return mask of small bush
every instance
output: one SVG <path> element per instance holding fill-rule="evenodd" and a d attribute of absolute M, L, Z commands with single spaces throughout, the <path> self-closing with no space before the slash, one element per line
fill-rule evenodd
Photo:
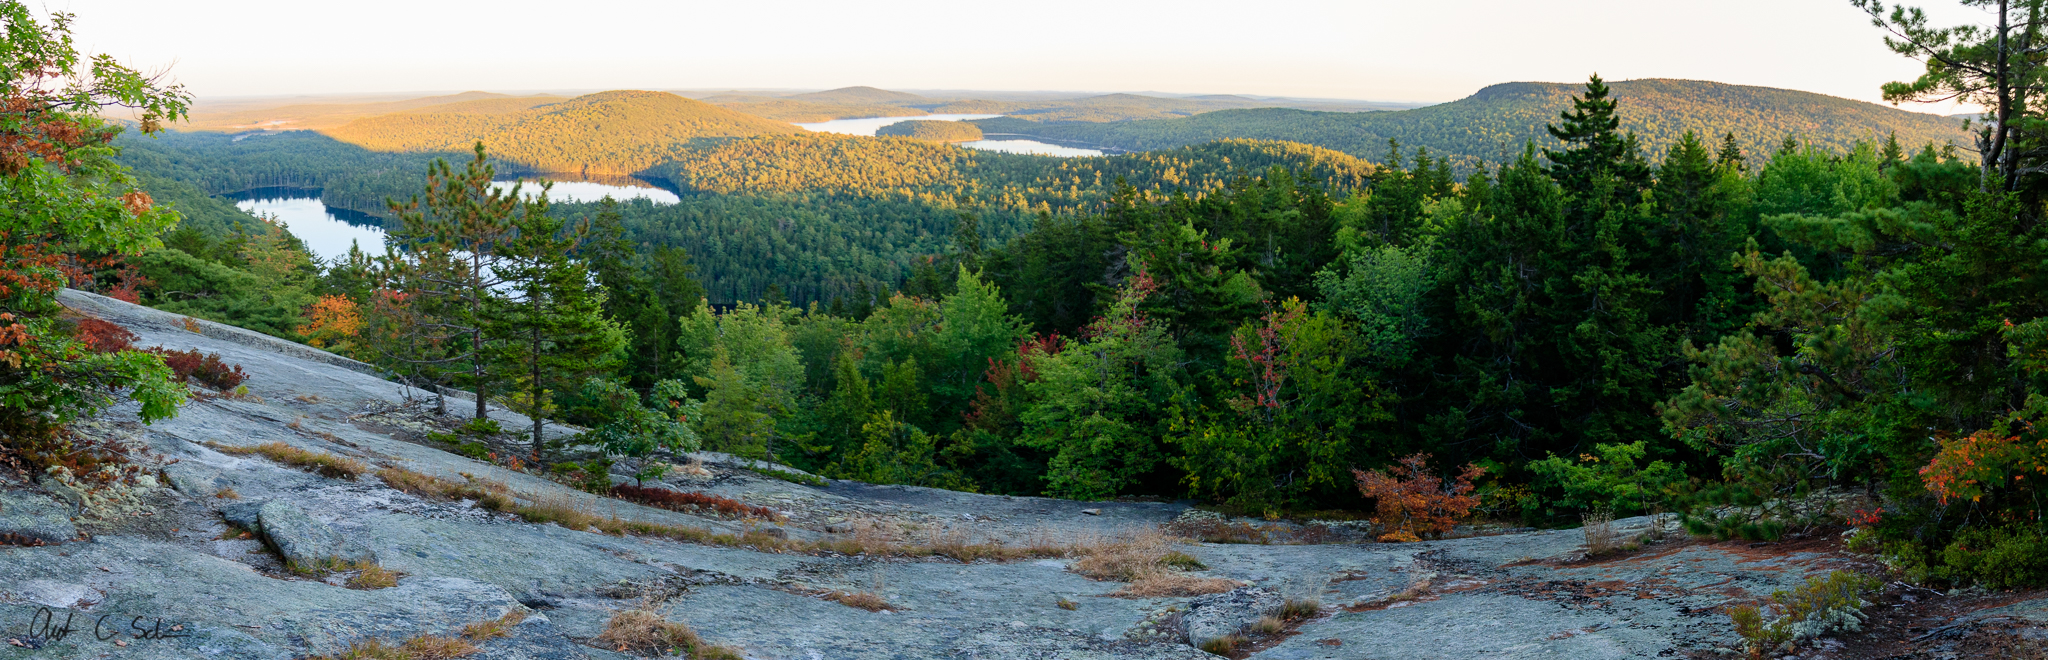
<path fill-rule="evenodd" d="M 75 336 L 91 350 L 102 353 L 111 353 L 130 350 L 133 342 L 138 336 L 116 324 L 95 318 L 86 318 L 78 321 L 75 330 Z"/>
<path fill-rule="evenodd" d="M 612 462 L 609 458 L 597 458 L 583 463 L 571 462 L 556 463 L 550 467 L 550 472 L 566 480 L 577 489 L 599 495 L 608 494 L 613 486 L 609 472 Z"/>
<path fill-rule="evenodd" d="M 503 433 L 502 427 L 498 421 L 486 418 L 482 419 L 473 418 L 459 427 L 459 431 L 467 435 L 483 437 L 497 435 Z"/>
<path fill-rule="evenodd" d="M 239 455 L 260 455 L 273 461 L 315 472 L 327 477 L 352 479 L 370 471 L 369 466 L 349 458 L 301 449 L 282 442 L 275 441 L 248 447 L 241 447 L 209 443 L 211 447 L 224 453 Z"/>
<path fill-rule="evenodd" d="M 1056 605 L 1062 609 L 1072 611 L 1078 609 L 1078 603 L 1061 595 L 1056 601 Z"/>
<path fill-rule="evenodd" d="M 473 441 L 460 444 L 457 448 L 457 452 L 464 456 L 477 460 L 487 460 L 491 452 L 488 446 L 480 442 Z"/>
<path fill-rule="evenodd" d="M 172 371 L 175 379 L 182 383 L 196 381 L 218 391 L 233 391 L 247 379 L 247 375 L 239 365 L 227 365 L 217 353 L 203 354 L 196 350 L 178 351 L 154 347 L 148 351 L 159 356 Z"/>
<path fill-rule="evenodd" d="M 1994 589 L 2048 584 L 2048 539 L 2039 532 L 2025 527 L 1972 527 L 1959 530 L 1954 539 L 1939 555 L 1943 566 L 1933 572 L 1936 576 L 1960 583 L 1975 583 Z"/>
<path fill-rule="evenodd" d="M 1353 470 L 1360 494 L 1376 501 L 1376 514 L 1372 521 L 1383 530 L 1381 541 L 1413 541 L 1424 535 L 1440 535 L 1450 531 L 1476 507 L 1479 499 L 1469 494 L 1474 489 L 1471 480 L 1485 474 L 1484 468 L 1469 464 L 1449 483 L 1428 471 L 1426 454 L 1419 453 L 1400 460 L 1384 472 Z"/>
<path fill-rule="evenodd" d="M 1860 611 L 1871 604 L 1862 597 L 1882 584 L 1880 580 L 1848 571 L 1834 571 L 1824 577 L 1811 577 L 1795 590 L 1774 592 L 1765 608 L 1750 606 L 1731 607 L 1728 613 L 1739 635 L 1744 638 L 1753 656 L 1771 652 L 1789 652 L 1809 640 L 1838 631 L 1860 631 L 1864 619 Z"/>

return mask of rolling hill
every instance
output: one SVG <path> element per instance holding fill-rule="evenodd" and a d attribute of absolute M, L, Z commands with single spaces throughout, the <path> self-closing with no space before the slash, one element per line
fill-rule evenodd
<path fill-rule="evenodd" d="M 825 102 L 753 95 L 723 94 L 704 97 L 700 100 L 744 113 L 773 120 L 796 123 L 818 122 L 847 118 L 918 116 L 927 114 L 924 110 L 900 106 L 852 103 Z"/>
<path fill-rule="evenodd" d="M 222 131 L 273 130 L 314 130 L 338 127 L 356 119 L 429 107 L 477 101 L 492 101 L 531 105 L 563 101 L 566 97 L 543 95 L 523 97 L 476 91 L 459 94 L 372 102 L 333 102 L 275 105 L 258 102 L 203 103 L 194 109 L 188 122 L 178 126 L 180 130 Z"/>
<path fill-rule="evenodd" d="M 1107 123 L 1031 121 L 1019 116 L 975 121 L 986 134 L 1020 134 L 1138 151 L 1155 150 L 1230 138 L 1287 140 L 1324 147 L 1375 160 L 1385 158 L 1389 138 L 1411 147 L 1425 147 L 1464 169 L 1514 156 L 1526 142 L 1550 143 L 1545 129 L 1584 87 L 1577 84 L 1520 82 L 1493 85 L 1459 101 L 1409 110 L 1347 113 L 1275 108 L 1218 110 L 1183 118 Z M 1610 83 L 1619 104 L 1624 129 L 1635 131 L 1654 154 L 1661 152 L 1689 130 L 1711 139 L 1732 131 L 1744 152 L 1755 159 L 1776 149 L 1789 136 L 1827 149 L 1844 150 L 1863 140 L 1881 139 L 1894 131 L 1906 145 L 1962 143 L 1965 139 L 1959 120 L 1807 92 L 1689 80 L 1648 79 Z"/>
<path fill-rule="evenodd" d="M 919 95 L 864 86 L 856 86 L 823 91 L 792 95 L 787 98 L 808 102 L 834 104 L 865 105 L 894 105 L 905 106 L 932 102 L 933 100 Z"/>
<path fill-rule="evenodd" d="M 628 175 L 676 157 L 690 140 L 801 133 L 798 127 L 662 92 L 611 91 L 525 108 L 508 99 L 473 100 L 360 119 L 322 132 L 338 140 L 379 152 L 463 152 L 479 140 L 500 158 L 541 171 Z"/>
<path fill-rule="evenodd" d="M 882 127 L 876 131 L 876 136 L 898 136 L 937 142 L 969 142 L 982 139 L 982 134 L 978 127 L 968 123 L 956 121 L 910 120 Z"/>

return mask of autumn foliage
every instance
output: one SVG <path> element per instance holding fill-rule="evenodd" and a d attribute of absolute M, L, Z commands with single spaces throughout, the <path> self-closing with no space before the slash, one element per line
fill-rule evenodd
<path fill-rule="evenodd" d="M 315 347 L 342 347 L 358 335 L 363 323 L 357 303 L 349 297 L 340 295 L 324 295 L 306 308 L 303 314 L 305 322 L 294 330 L 307 338 L 307 343 Z"/>
<path fill-rule="evenodd" d="M 2029 474 L 2036 475 L 2038 479 L 2048 480 L 2048 438 L 2032 441 L 1988 430 L 1983 430 L 1968 435 L 1940 438 L 1940 449 L 1930 463 L 1919 470 L 1923 485 L 1945 505 L 1954 500 L 1978 501 L 1992 488 L 2005 485 L 2021 485 Z"/>
<path fill-rule="evenodd" d="M 1414 542 L 1424 535 L 1440 535 L 1449 531 L 1479 503 L 1479 498 L 1470 494 L 1474 488 L 1471 480 L 1485 474 L 1484 468 L 1468 463 L 1450 483 L 1428 471 L 1428 454 L 1418 453 L 1401 459 L 1384 471 L 1352 470 L 1361 494 L 1377 503 L 1373 521 L 1382 531 L 1380 541 Z"/>
<path fill-rule="evenodd" d="M 179 382 L 197 381 L 220 391 L 232 390 L 246 380 L 247 375 L 239 365 L 231 365 L 224 362 L 218 353 L 203 354 L 196 350 L 179 351 L 157 348 L 149 351 L 158 355 L 171 370 Z"/>

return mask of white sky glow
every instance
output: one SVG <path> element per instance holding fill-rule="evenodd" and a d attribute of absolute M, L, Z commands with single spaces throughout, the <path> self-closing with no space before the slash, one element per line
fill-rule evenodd
<path fill-rule="evenodd" d="M 1886 51 L 1879 32 L 1846 0 L 1270 0 L 1041 0 L 1029 3 L 939 2 L 935 0 L 579 0 L 350 0 L 346 2 L 223 0 L 30 0 L 32 7 L 74 12 L 80 46 L 150 70 L 164 67 L 201 97 L 400 92 L 637 89 L 824 88 L 859 85 L 898 89 L 1154 91 L 1438 102 L 1459 99 L 1488 84 L 1511 81 L 1577 82 L 1596 71 L 1608 79 L 1684 78 L 1798 89 L 1876 102 L 1880 83 L 1916 76 L 1920 65 Z M 1984 20 L 1983 13 L 1940 0 L 1925 5 L 1938 24 Z"/>

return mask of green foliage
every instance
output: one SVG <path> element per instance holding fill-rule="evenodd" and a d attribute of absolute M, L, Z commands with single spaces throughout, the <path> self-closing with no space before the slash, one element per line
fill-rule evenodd
<path fill-rule="evenodd" d="M 1663 461 L 1653 461 L 1639 467 L 1637 463 L 1645 457 L 1646 441 L 1632 443 L 1596 445 L 1592 454 L 1581 454 L 1576 461 L 1553 455 L 1528 464 L 1528 469 L 1537 476 L 1537 485 L 1562 490 L 1564 494 L 1550 500 L 1557 505 L 1585 510 L 1604 509 L 1620 512 L 1648 513 L 1666 500 L 1665 489 L 1684 476 L 1678 467 Z"/>
<path fill-rule="evenodd" d="M 1139 308 L 1159 287 L 1141 265 L 1134 276 L 1126 282 L 1105 314 L 1085 331 L 1086 338 L 1057 351 L 1035 350 L 1023 357 L 1039 376 L 1025 386 L 1038 403 L 1020 415 L 1025 428 L 1020 443 L 1051 452 L 1047 475 L 1048 493 L 1078 499 L 1103 499 L 1124 492 L 1165 458 L 1160 441 L 1170 419 L 1162 407 L 1181 398 L 1173 364 L 1181 355 L 1163 326 L 1144 315 Z"/>
<path fill-rule="evenodd" d="M 0 451 L 6 460 L 37 470 L 60 465 L 81 474 L 102 462 L 121 460 L 115 450 L 64 437 L 62 427 L 107 408 L 119 394 L 140 404 L 139 415 L 146 422 L 172 417 L 187 393 L 158 358 L 136 350 L 90 345 L 75 336 L 55 298 L 60 286 L 87 285 L 63 266 L 134 254 L 160 245 L 156 236 L 176 221 L 175 213 L 153 207 L 151 198 L 112 159 L 111 142 L 122 128 L 100 116 L 104 108 L 122 107 L 138 111 L 142 133 L 157 133 L 163 122 L 182 118 L 190 100 L 180 87 L 159 87 L 154 80 L 103 55 L 80 55 L 73 46 L 70 14 L 57 13 L 40 22 L 23 2 L 0 0 L 0 23 L 8 36 L 0 42 L 0 106 L 10 109 L 0 115 Z"/>
<path fill-rule="evenodd" d="M 980 128 L 971 123 L 956 121 L 909 120 L 885 126 L 876 131 L 876 136 L 897 136 L 920 140 L 936 142 L 969 142 L 983 139 L 983 134 Z"/>
<path fill-rule="evenodd" d="M 977 490 L 974 484 L 957 473 L 936 463 L 938 438 L 896 420 L 892 412 L 883 410 L 862 427 L 862 443 L 860 447 L 826 469 L 825 476 L 882 484 L 904 484 L 973 492 Z"/>
<path fill-rule="evenodd" d="M 1551 144 L 1545 123 L 1573 105 L 1578 86 L 1556 83 L 1517 82 L 1492 85 L 1458 101 L 1409 110 L 1373 112 L 1321 112 L 1276 108 L 1218 110 L 1184 118 L 1094 123 L 1041 123 L 1008 118 L 973 121 L 988 133 L 1017 133 L 1082 144 L 1110 146 L 1134 151 L 1157 150 L 1223 139 L 1291 140 L 1365 157 L 1379 157 L 1389 138 L 1407 145 L 1426 147 L 1463 172 L 1500 158 L 1502 151 L 1529 141 Z M 1806 92 L 1699 81 L 1647 79 L 1612 83 L 1613 97 L 1620 102 L 1620 129 L 1639 135 L 1651 153 L 1662 153 L 1688 132 L 1698 135 L 1735 135 L 1739 149 L 1754 158 L 1770 153 L 1787 135 L 1837 152 L 1892 132 L 1909 144 L 1962 144 L 1967 140 L 1958 120 Z"/>
<path fill-rule="evenodd" d="M 688 398 L 681 383 L 674 381 L 661 381 L 653 388 L 651 408 L 643 402 L 640 394 L 614 381 L 592 377 L 583 386 L 582 397 L 595 411 L 591 416 L 595 423 L 582 439 L 602 447 L 608 456 L 645 457 L 657 451 L 679 454 L 699 450 L 701 442 L 695 431 L 687 422 L 704 404 Z"/>

